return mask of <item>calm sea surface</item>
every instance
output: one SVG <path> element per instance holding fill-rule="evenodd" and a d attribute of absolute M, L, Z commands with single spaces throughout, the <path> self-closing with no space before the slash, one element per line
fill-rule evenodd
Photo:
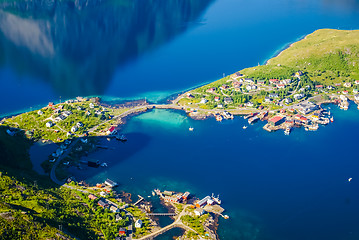
<path fill-rule="evenodd" d="M 77 176 L 85 178 L 88 182 L 95 183 L 104 180 L 108 177 L 121 183 L 120 188 L 144 196 L 149 196 L 154 188 L 181 191 L 190 191 L 200 198 L 213 193 L 220 194 L 226 213 L 230 216 L 229 220 L 220 220 L 219 234 L 221 239 L 245 239 L 296 240 L 311 239 L 344 240 L 359 239 L 359 168 L 357 144 L 359 112 L 353 104 L 351 110 L 343 111 L 334 106 L 330 106 L 336 122 L 328 126 L 322 127 L 316 132 L 307 132 L 302 129 L 295 129 L 288 137 L 281 131 L 269 133 L 262 129 L 264 123 L 259 123 L 249 126 L 245 131 L 242 127 L 248 123 L 242 118 L 238 117 L 233 120 L 219 123 L 212 119 L 196 121 L 190 119 L 180 112 L 163 110 L 154 110 L 131 119 L 123 131 L 130 140 L 125 143 L 103 140 L 103 144 L 117 148 L 114 150 L 102 150 L 90 155 L 90 158 L 98 159 L 109 164 L 109 168 L 86 171 L 73 171 Z M 193 132 L 187 131 L 190 126 L 195 127 Z"/>
<path fill-rule="evenodd" d="M 142 0 L 72 1 L 12 1 L 0 2 L 0 62 L 1 100 L 0 115 L 26 110 L 43 105 L 50 101 L 58 101 L 77 96 L 99 95 L 110 101 L 132 98 L 146 97 L 153 101 L 158 101 L 176 92 L 217 79 L 242 68 L 260 64 L 291 42 L 319 28 L 359 29 L 359 1 L 259 0 L 248 1 L 234 0 L 164 0 L 146 1 Z M 155 110 L 133 118 L 123 130 L 130 141 L 124 143 L 102 140 L 116 149 L 96 152 L 90 156 L 108 163 L 110 168 L 74 172 L 94 183 L 109 177 L 119 182 L 124 190 L 147 197 L 154 188 L 191 192 L 200 198 L 212 193 L 219 194 L 230 220 L 220 220 L 219 235 L 221 239 L 308 240 L 359 240 L 359 168 L 357 144 L 359 112 L 353 105 L 349 111 L 342 111 L 333 106 L 331 110 L 335 117 L 335 123 L 321 128 L 316 132 L 306 132 L 302 129 L 295 129 L 289 137 L 282 132 L 266 133 L 261 122 L 242 130 L 245 120 L 239 117 L 219 124 L 213 120 L 194 121 L 177 111 Z M 41 152 L 33 151 L 31 155 L 40 156 Z M 195 127 L 193 132 L 187 131 L 190 126 Z M 169 234 L 158 239 L 170 239 Z M 175 235 L 182 231 L 175 230 L 171 233 Z M 163 226 L 169 221 L 161 220 Z M 159 210 L 165 210 L 157 203 Z"/>

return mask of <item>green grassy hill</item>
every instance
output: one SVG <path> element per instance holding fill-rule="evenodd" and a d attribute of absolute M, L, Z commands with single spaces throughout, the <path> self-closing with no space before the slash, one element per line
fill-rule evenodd
<path fill-rule="evenodd" d="M 269 60 L 267 65 L 245 69 L 241 72 L 249 76 L 256 78 L 264 77 L 267 78 L 278 78 L 283 79 L 298 70 L 306 72 L 313 81 L 328 84 L 339 82 L 344 82 L 359 79 L 359 30 L 349 31 L 344 30 L 322 29 L 308 35 L 304 39 L 293 44 L 287 49 L 282 52 L 277 56 Z"/>

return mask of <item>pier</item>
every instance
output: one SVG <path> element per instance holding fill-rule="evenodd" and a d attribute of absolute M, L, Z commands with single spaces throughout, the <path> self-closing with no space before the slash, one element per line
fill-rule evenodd
<path fill-rule="evenodd" d="M 174 213 L 147 213 L 148 216 L 175 216 L 178 214 Z"/>
<path fill-rule="evenodd" d="M 138 194 L 139 200 L 138 201 L 134 203 L 134 207 L 135 206 L 141 202 L 141 201 L 145 199 L 141 196 L 139 195 Z"/>

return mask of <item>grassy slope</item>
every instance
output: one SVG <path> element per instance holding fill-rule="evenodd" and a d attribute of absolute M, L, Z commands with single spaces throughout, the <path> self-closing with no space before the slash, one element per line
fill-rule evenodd
<path fill-rule="evenodd" d="M 269 78 L 279 78 L 281 79 L 290 73 L 299 70 L 307 72 L 309 77 L 314 81 L 319 83 L 323 83 L 327 85 L 339 82 L 344 82 L 359 79 L 359 30 L 350 31 L 327 29 L 320 29 L 309 35 L 304 39 L 293 44 L 287 49 L 277 56 L 269 60 L 266 66 L 260 66 L 242 70 L 241 72 L 249 76 L 258 77 L 265 75 Z M 288 74 L 281 74 L 277 71 L 287 72 Z"/>

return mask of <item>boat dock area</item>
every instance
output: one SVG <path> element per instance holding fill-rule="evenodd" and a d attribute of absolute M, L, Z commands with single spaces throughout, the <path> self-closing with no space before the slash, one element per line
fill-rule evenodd
<path fill-rule="evenodd" d="M 211 212 L 215 214 L 221 215 L 225 210 L 224 208 L 223 208 L 219 205 L 206 205 L 203 209 L 208 212 Z"/>

